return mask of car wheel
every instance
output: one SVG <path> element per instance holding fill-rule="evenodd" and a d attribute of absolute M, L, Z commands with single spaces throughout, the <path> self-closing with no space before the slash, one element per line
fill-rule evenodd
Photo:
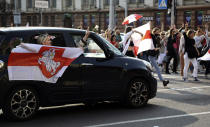
<path fill-rule="evenodd" d="M 127 104 L 128 106 L 136 108 L 146 105 L 149 99 L 149 90 L 147 82 L 143 81 L 145 80 L 140 79 L 136 79 L 132 81 L 131 81 L 128 87 L 127 92 L 126 98 Z"/>
<path fill-rule="evenodd" d="M 5 104 L 2 109 L 4 116 L 10 120 L 26 120 L 30 118 L 35 114 L 39 107 L 39 99 L 37 93 L 34 89 L 27 87 L 20 87 L 22 88 L 17 88 L 12 91 L 9 95 L 7 99 L 5 100 Z"/>

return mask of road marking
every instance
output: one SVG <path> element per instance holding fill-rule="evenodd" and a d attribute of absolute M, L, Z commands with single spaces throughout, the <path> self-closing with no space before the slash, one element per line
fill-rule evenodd
<path fill-rule="evenodd" d="M 182 88 L 174 88 L 162 89 L 158 90 L 158 92 L 171 90 L 177 91 L 176 90 L 182 91 L 191 90 L 200 90 L 204 88 L 210 88 L 210 86 L 203 86 L 201 87 L 196 87 Z"/>
<path fill-rule="evenodd" d="M 158 120 L 170 119 L 175 118 L 185 117 L 192 116 L 205 115 L 210 114 L 210 111 L 208 112 L 193 113 L 189 114 L 176 115 L 170 116 L 158 117 L 143 119 L 133 120 L 125 121 L 117 122 L 102 124 L 95 125 L 85 126 L 88 127 L 98 127 L 111 126 L 123 124 L 136 123 L 140 122 L 144 122 Z"/>

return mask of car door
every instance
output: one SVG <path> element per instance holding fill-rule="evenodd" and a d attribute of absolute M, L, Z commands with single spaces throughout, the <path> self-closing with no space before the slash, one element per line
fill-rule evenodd
<path fill-rule="evenodd" d="M 81 79 L 80 81 L 81 74 L 81 70 L 79 66 L 80 64 L 80 60 L 78 59 L 76 59 L 69 65 L 63 74 L 62 77 L 60 77 L 56 83 L 46 83 L 46 87 L 49 92 L 47 96 L 49 96 L 50 101 L 54 102 L 55 103 L 65 103 L 76 102 L 80 100 L 81 98 Z M 46 33 L 51 36 L 52 36 L 53 40 L 52 41 L 52 45 L 55 46 L 66 47 L 66 39 L 63 32 L 51 31 L 46 31 L 42 33 Z M 36 40 L 32 40 L 37 37 L 32 37 L 35 36 L 40 36 L 36 34 L 35 34 L 31 37 L 32 41 L 32 42 L 36 43 Z"/>
<path fill-rule="evenodd" d="M 114 97 L 117 97 L 119 94 L 120 83 L 122 71 L 122 66 L 118 63 L 114 57 L 112 58 L 108 58 L 106 57 L 106 53 L 103 46 L 102 46 L 100 41 L 96 38 L 98 37 L 91 35 L 89 37 L 87 43 L 88 43 L 87 47 L 84 48 L 84 52 L 82 56 L 80 57 L 82 73 L 82 79 L 83 83 L 82 92 L 82 97 L 85 99 L 102 99 Z M 71 35 L 74 36 L 79 36 L 77 35 Z"/>

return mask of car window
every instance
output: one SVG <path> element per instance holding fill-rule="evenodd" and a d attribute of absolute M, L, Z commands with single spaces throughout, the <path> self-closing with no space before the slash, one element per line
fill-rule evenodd
<path fill-rule="evenodd" d="M 4 34 L 0 34 L 0 43 L 4 40 L 5 36 Z"/>
<path fill-rule="evenodd" d="M 90 37 L 89 37 L 87 41 L 87 45 L 84 46 L 81 46 L 81 44 L 82 43 L 84 43 L 80 40 L 84 37 L 80 35 L 71 35 L 75 43 L 76 47 L 81 47 L 83 48 L 84 52 L 84 56 L 86 57 L 101 58 L 105 58 L 105 54 L 101 47 L 95 42 L 95 40 Z M 82 44 L 82 45 L 85 45 L 83 44 Z"/>
<path fill-rule="evenodd" d="M 38 33 L 40 34 L 35 34 L 31 36 L 28 43 L 38 44 L 37 40 L 38 36 L 42 35 L 43 34 L 47 34 L 51 36 L 52 37 L 51 42 L 52 40 L 52 46 L 55 46 L 66 47 L 66 45 L 64 37 L 62 33 Z"/>
<path fill-rule="evenodd" d="M 12 36 L 8 37 L 1 43 L 0 48 L 0 54 L 8 54 L 6 55 L 10 54 L 11 50 L 17 46 L 21 43 L 24 42 L 24 37 L 22 36 Z"/>

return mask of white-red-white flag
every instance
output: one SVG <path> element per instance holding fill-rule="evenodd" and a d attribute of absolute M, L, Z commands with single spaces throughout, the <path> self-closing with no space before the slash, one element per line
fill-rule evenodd
<path fill-rule="evenodd" d="M 154 46 L 153 41 L 151 36 L 150 27 L 150 22 L 148 22 L 148 23 L 139 27 L 134 29 L 134 30 L 139 32 L 143 34 L 143 37 L 140 37 L 142 36 L 138 33 L 136 33 L 136 32 L 131 35 L 134 45 L 134 54 L 137 55 L 137 54 L 142 52 L 145 51 L 152 49 L 154 49 Z"/>
<path fill-rule="evenodd" d="M 124 19 L 123 23 L 122 24 L 122 25 L 126 25 L 138 20 L 143 17 L 144 16 L 142 16 L 138 14 L 132 14 L 130 15 Z"/>
<path fill-rule="evenodd" d="M 31 44 L 25 44 L 25 45 L 30 48 L 34 51 L 30 51 L 26 49 L 19 46 L 13 49 L 9 57 L 8 66 L 9 81 L 10 80 L 35 80 L 48 82 L 52 83 L 56 83 L 59 77 L 61 77 L 68 66 L 78 57 L 83 53 L 83 50 L 79 48 L 70 48 L 60 47 L 50 46 Z"/>
<path fill-rule="evenodd" d="M 197 59 L 199 60 L 206 61 L 210 61 L 210 48 L 207 53 L 203 56 Z"/>

